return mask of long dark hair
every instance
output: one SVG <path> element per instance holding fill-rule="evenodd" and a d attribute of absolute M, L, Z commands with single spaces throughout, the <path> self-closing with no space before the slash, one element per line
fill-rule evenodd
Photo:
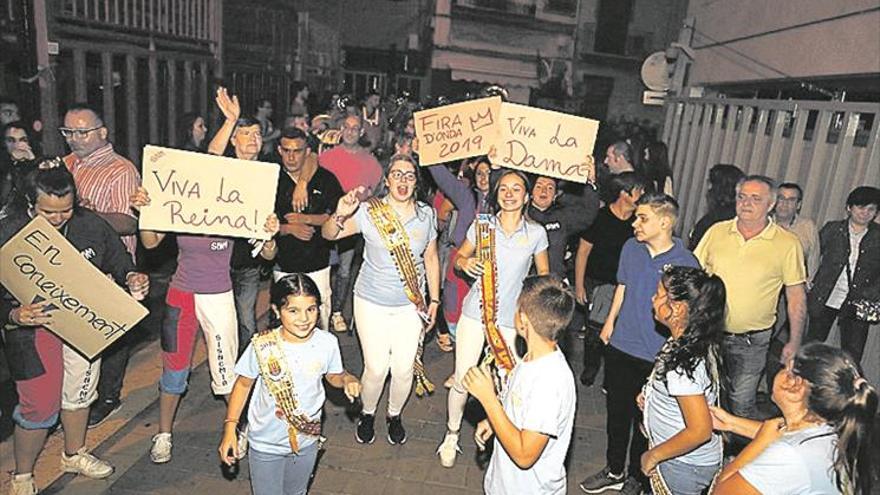
<path fill-rule="evenodd" d="M 802 347 L 796 354 L 793 361 L 792 373 L 803 378 L 810 384 L 807 408 L 830 423 L 837 433 L 836 453 L 833 466 L 837 474 L 837 487 L 841 492 L 858 494 L 871 492 L 871 440 L 874 418 L 879 403 L 876 389 L 866 381 L 858 363 L 843 350 L 821 343 L 812 343 Z"/>
<path fill-rule="evenodd" d="M 651 141 L 644 146 L 637 162 L 637 169 L 642 176 L 646 178 L 655 192 L 665 192 L 664 188 L 667 178 L 672 178 L 672 170 L 669 164 L 668 153 L 668 147 L 661 141 Z M 647 151 L 649 158 L 644 158 L 645 151 Z"/>
<path fill-rule="evenodd" d="M 691 380 L 695 369 L 700 361 L 705 360 L 711 377 L 717 385 L 717 372 L 719 364 L 718 348 L 723 336 L 725 317 L 726 290 L 723 281 L 716 275 L 708 275 L 703 269 L 680 266 L 666 268 L 661 280 L 670 300 L 688 303 L 687 325 L 683 334 L 677 339 L 668 342 L 657 356 L 657 377 L 665 381 L 666 372 L 681 369 Z"/>
<path fill-rule="evenodd" d="M 725 164 L 716 164 L 709 170 L 709 187 L 707 191 L 707 197 L 710 211 L 716 211 L 735 207 L 736 189 L 737 183 L 745 176 L 744 172 L 735 165 Z"/>
<path fill-rule="evenodd" d="M 207 127 L 207 121 L 203 116 L 196 112 L 185 113 L 180 119 L 178 130 L 178 142 L 174 144 L 179 148 L 191 151 L 203 151 L 207 149 L 208 135 L 207 133 L 201 144 L 196 144 L 192 134 L 192 130 L 195 122 L 198 118 L 202 118 Z"/>
<path fill-rule="evenodd" d="M 320 309 L 321 303 L 321 294 L 315 282 L 308 275 L 301 273 L 292 273 L 284 276 L 272 284 L 270 291 L 270 302 L 279 312 L 287 303 L 288 296 L 297 296 L 314 297 L 316 304 Z M 280 320 L 274 311 L 269 311 L 269 329 L 277 328 L 281 324 Z"/>

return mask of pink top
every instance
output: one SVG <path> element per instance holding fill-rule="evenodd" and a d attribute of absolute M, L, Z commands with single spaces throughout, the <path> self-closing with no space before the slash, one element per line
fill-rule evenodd
<path fill-rule="evenodd" d="M 320 165 L 334 174 L 338 180 L 345 193 L 359 186 L 364 186 L 374 193 L 382 178 L 382 167 L 371 153 L 362 148 L 352 151 L 347 150 L 344 146 L 337 146 L 319 155 L 319 161 Z"/>
<path fill-rule="evenodd" d="M 199 294 L 216 294 L 231 291 L 232 287 L 230 272 L 230 260 L 232 253 L 233 242 L 231 239 L 202 236 L 177 235 L 178 252 L 178 267 L 171 280 L 171 286 L 184 291 Z"/>

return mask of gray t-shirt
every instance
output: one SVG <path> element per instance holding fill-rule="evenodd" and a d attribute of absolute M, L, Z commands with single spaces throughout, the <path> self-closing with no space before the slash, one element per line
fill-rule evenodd
<path fill-rule="evenodd" d="M 573 375 L 562 352 L 558 350 L 533 361 L 522 361 L 512 371 L 507 391 L 502 399 L 504 411 L 517 429 L 534 431 L 549 436 L 548 443 L 532 467 L 525 470 L 519 468 L 508 455 L 496 437 L 492 456 L 484 481 L 484 492 L 491 495 L 564 495 L 566 491 L 566 474 L 564 462 L 572 435 L 576 403 L 576 393 Z"/>
<path fill-rule="evenodd" d="M 713 387 L 704 361 L 699 361 L 694 369 L 692 380 L 680 369 L 666 372 L 666 383 L 658 379 L 648 382 L 645 386 L 645 418 L 647 427 L 655 445 L 666 441 L 686 427 L 683 415 L 676 398 L 680 396 L 704 395 L 708 404 L 713 406 L 716 402 L 717 390 Z M 713 432 L 710 440 L 687 454 L 677 457 L 678 461 L 697 466 L 710 466 L 722 463 L 721 436 Z"/>
<path fill-rule="evenodd" d="M 765 495 L 823 495 L 840 493 L 836 486 L 836 474 L 832 467 L 835 454 L 835 446 L 838 438 L 831 426 L 825 424 L 785 434 L 779 439 L 770 445 L 755 459 L 739 471 L 740 475 L 757 490 Z"/>

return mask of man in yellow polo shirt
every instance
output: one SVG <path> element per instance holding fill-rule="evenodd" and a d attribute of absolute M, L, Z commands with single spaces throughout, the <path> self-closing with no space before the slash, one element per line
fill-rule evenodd
<path fill-rule="evenodd" d="M 774 205 L 777 191 L 772 180 L 763 176 L 752 175 L 741 179 L 736 188 L 736 218 L 716 223 L 705 234 L 694 253 L 706 270 L 719 276 L 726 286 L 727 296 L 726 334 L 722 344 L 723 371 L 727 382 L 727 404 L 733 414 L 743 417 L 756 418 L 755 402 L 758 383 L 764 368 L 781 289 L 784 287 L 787 301 L 786 307 L 790 328 L 790 337 L 783 349 L 781 361 L 785 363 L 794 355 L 800 344 L 806 317 L 806 277 L 803 250 L 797 237 L 779 226 L 770 219 L 769 214 Z"/>

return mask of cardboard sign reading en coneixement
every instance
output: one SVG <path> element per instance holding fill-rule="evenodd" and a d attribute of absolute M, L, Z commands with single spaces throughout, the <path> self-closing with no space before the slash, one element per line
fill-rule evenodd
<path fill-rule="evenodd" d="M 279 170 L 279 165 L 237 159 L 147 145 L 143 155 L 143 186 L 149 193 L 151 204 L 141 208 L 139 223 L 140 229 L 262 239 L 270 238 L 263 228 L 268 216 L 273 213 Z"/>
<path fill-rule="evenodd" d="M 499 114 L 502 98 L 495 96 L 419 111 L 414 114 L 415 133 L 418 139 L 419 161 L 421 165 L 430 165 L 475 156 L 487 154 L 492 146 L 496 144 L 499 136 Z"/>
<path fill-rule="evenodd" d="M 598 128 L 599 121 L 511 103 L 504 103 L 501 108 L 501 123 L 500 139 L 492 161 L 502 166 L 570 181 L 584 183 L 589 179 L 593 167 L 588 161 L 591 157 Z"/>
<path fill-rule="evenodd" d="M 0 282 L 23 304 L 47 302 L 45 309 L 53 318 L 49 329 L 91 360 L 109 345 L 121 337 L 148 314 L 147 310 L 106 275 L 95 267 L 50 224 L 41 217 L 36 217 L 0 249 Z"/>

